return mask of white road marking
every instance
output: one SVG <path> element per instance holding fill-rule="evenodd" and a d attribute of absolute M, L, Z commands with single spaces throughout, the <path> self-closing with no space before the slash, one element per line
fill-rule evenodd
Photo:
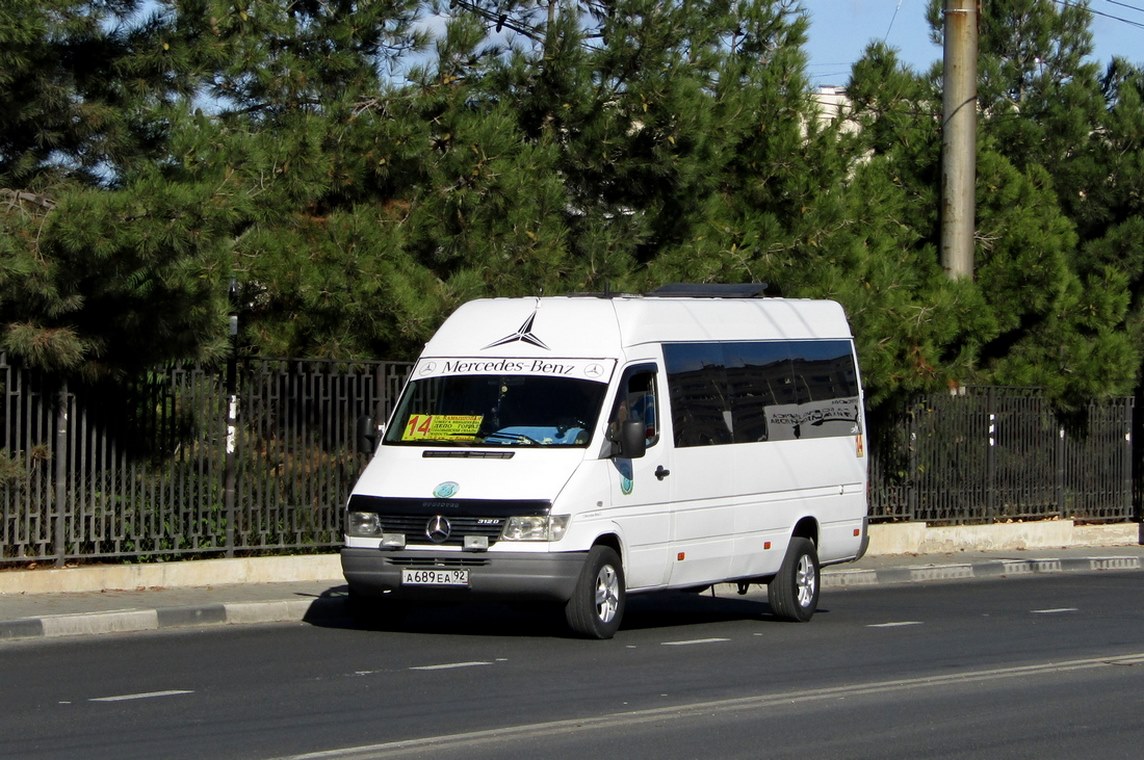
<path fill-rule="evenodd" d="M 168 690 L 160 691 L 109 696 L 89 699 L 92 702 L 117 702 L 157 698 L 190 694 L 195 693 L 190 690 Z"/>
<path fill-rule="evenodd" d="M 414 666 L 409 668 L 410 670 L 425 671 L 443 670 L 472 667 L 493 665 L 493 662 L 483 661 L 472 661 L 468 662 L 460 662 L 421 666 Z"/>
<path fill-rule="evenodd" d="M 1079 611 L 1078 608 L 1061 608 L 1039 609 L 1029 611 L 1033 614 L 1055 614 L 1073 612 Z"/>
<path fill-rule="evenodd" d="M 666 646 L 685 646 L 702 644 L 717 643 L 729 641 L 731 639 L 725 638 L 704 638 L 706 639 L 685 640 L 661 642 L 661 645 Z"/>
<path fill-rule="evenodd" d="M 870 628 L 888 628 L 921 625 L 925 624 L 921 621 L 899 621 L 897 622 L 891 622 L 879 624 L 873 624 L 866 626 Z"/>
<path fill-rule="evenodd" d="M 596 732 L 610 728 L 631 727 L 691 716 L 764 709 L 800 703 L 963 684 L 1027 678 L 1032 676 L 1109 667 L 1144 664 L 1144 652 L 1020 666 L 998 668 L 888 681 L 879 681 L 736 698 L 691 703 L 632 711 L 622 711 L 585 718 L 576 718 L 482 730 L 457 734 L 402 740 L 293 755 L 289 760 L 332 760 L 404 758 L 416 751 L 427 755 L 436 750 L 469 749 L 512 740 Z"/>

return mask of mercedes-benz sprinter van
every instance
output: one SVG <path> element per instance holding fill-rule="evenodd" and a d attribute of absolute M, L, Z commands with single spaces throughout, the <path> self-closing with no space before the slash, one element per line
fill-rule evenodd
<path fill-rule="evenodd" d="M 585 637 L 610 638 L 620 625 L 627 595 L 672 589 L 699 589 L 719 583 L 767 584 L 770 609 L 781 619 L 808 621 L 819 603 L 819 566 L 859 559 L 867 544 L 867 476 L 863 395 L 852 335 L 842 308 L 835 302 L 735 296 L 740 289 L 675 289 L 665 294 L 484 299 L 460 306 L 427 344 L 376 443 L 376 452 L 348 499 L 342 565 L 355 604 L 384 604 L 387 599 L 474 596 L 562 602 L 569 627 Z"/>

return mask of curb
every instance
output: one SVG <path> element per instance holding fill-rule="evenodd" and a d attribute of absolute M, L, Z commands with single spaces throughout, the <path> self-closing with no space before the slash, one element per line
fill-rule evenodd
<path fill-rule="evenodd" d="M 0 641 L 31 638 L 53 638 L 84 635 L 137 632 L 208 626 L 300 622 L 312 623 L 345 619 L 348 615 L 344 598 L 333 597 L 313 600 L 301 599 L 222 603 L 151 609 L 138 609 L 55 615 L 0 622 Z"/>
<path fill-rule="evenodd" d="M 997 578 L 1066 572 L 1093 572 L 1119 570 L 1142 570 L 1141 558 L 1134 556 L 1115 557 L 1013 560 L 990 560 L 973 563 L 895 567 L 876 570 L 833 570 L 822 573 L 822 588 L 832 588 L 934 581 Z"/>
<path fill-rule="evenodd" d="M 70 568 L 47 568 L 6 570 L 0 573 L 0 594 L 61 593 L 114 590 L 130 590 L 156 587 L 163 588 L 196 587 L 241 583 L 248 584 L 317 581 L 342 578 L 342 571 L 339 553 L 310 555 L 290 555 L 244 558 L 221 558 L 128 565 L 87 565 Z"/>
<path fill-rule="evenodd" d="M 345 620 L 350 616 L 345 596 L 333 595 L 315 599 L 294 599 L 245 602 L 214 603 L 153 609 L 133 609 L 24 618 L 0 622 L 0 641 L 9 640 L 152 631 L 205 626 L 280 623 L 312 623 Z M 822 588 L 842 588 L 937 581 L 1021 577 L 1052 573 L 1144 570 L 1141 558 L 1136 556 L 1112 557 L 1014 560 L 1008 559 L 937 565 L 901 566 L 872 570 L 827 569 L 821 574 Z"/>

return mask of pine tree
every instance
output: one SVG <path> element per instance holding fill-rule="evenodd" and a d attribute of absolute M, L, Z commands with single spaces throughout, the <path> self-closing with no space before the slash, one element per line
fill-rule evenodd
<path fill-rule="evenodd" d="M 1130 199 L 1137 180 L 1131 166 L 1133 154 L 1139 155 L 1139 138 L 1133 151 L 1133 116 L 1131 88 L 1121 88 L 1132 70 L 1124 62 L 1113 61 L 1102 79 L 1100 64 L 1092 58 L 1091 15 L 1086 4 L 1057 4 L 1042 0 L 993 0 L 984 11 L 982 30 L 982 127 L 991 145 L 1045 191 L 1054 193 L 1060 211 L 1076 232 L 1057 255 L 1066 274 L 1051 287 L 1036 276 L 1046 270 L 1025 260 L 1029 254 L 1014 256 L 1028 304 L 1053 296 L 1052 305 L 1046 303 L 1021 344 L 1003 340 L 993 347 L 998 379 L 1007 382 L 1036 382 L 1052 388 L 1073 408 L 1104 392 L 1125 393 L 1131 386 L 1144 345 L 1130 341 L 1125 329 L 1129 319 L 1130 293 L 1136 290 L 1144 272 L 1128 258 L 1111 264 L 1093 259 L 1089 252 L 1110 248 L 1098 242 L 1141 211 Z M 1045 251 L 1056 237 L 1043 232 L 1024 241 L 1024 248 Z M 1030 214 L 1038 206 L 1024 197 L 1018 198 Z"/>
<path fill-rule="evenodd" d="M 456 0 L 452 2 L 315 0 L 53 0 L 37 5 L 7 3 L 0 32 L 0 340 L 4 349 L 58 372 L 121 373 L 172 357 L 215 358 L 225 347 L 228 282 L 236 279 L 244 349 L 265 354 L 345 358 L 410 356 L 454 305 L 475 296 L 642 288 L 670 280 L 768 281 L 787 295 L 838 298 L 852 316 L 871 398 L 877 403 L 951 382 L 1040 383 L 1065 407 L 1076 408 L 1094 394 L 1124 391 L 1142 353 L 1141 179 L 1144 175 L 1143 76 L 1124 61 L 1114 61 L 1103 74 L 1088 60 L 1087 9 L 1039 0 L 994 0 L 983 4 L 977 278 L 951 284 L 939 267 L 940 79 L 902 67 L 893 51 L 875 43 L 853 70 L 849 110 L 823 114 L 804 74 L 806 17 L 797 4 L 759 0 Z M 442 24 L 432 41 L 422 29 L 429 12 Z"/>
<path fill-rule="evenodd" d="M 674 278 L 742 281 L 781 273 L 760 263 L 770 249 L 791 247 L 778 241 L 815 191 L 816 158 L 804 137 L 813 115 L 800 45 L 805 38 L 806 19 L 796 7 L 771 2 L 654 2 L 650 0 L 619 0 L 615 2 L 457 2 L 458 8 L 500 26 L 509 50 L 494 60 L 495 97 L 511 103 L 528 140 L 555 146 L 567 197 L 565 217 L 568 243 L 585 286 L 638 287 Z"/>
<path fill-rule="evenodd" d="M 196 225 L 197 211 L 155 175 L 154 167 L 166 157 L 165 143 L 172 104 L 182 97 L 188 82 L 162 59 L 163 22 L 158 15 L 144 15 L 143 4 L 134 0 L 53 0 L 43 3 L 5 2 L 0 44 L 0 197 L 0 346 L 31 364 L 59 373 L 82 372 L 93 374 L 209 348 L 213 298 L 204 289 L 216 244 L 184 240 L 182 224 Z"/>
<path fill-rule="evenodd" d="M 380 4 L 364 15 L 352 4 L 270 4 L 260 12 L 210 31 L 222 51 L 241 51 L 247 58 L 220 52 L 219 61 L 237 61 L 213 76 L 211 89 L 224 105 L 218 119 L 228 137 L 224 145 L 200 155 L 211 172 L 233 172 L 258 200 L 236 238 L 232 254 L 242 293 L 244 337 L 251 349 L 265 353 L 338 357 L 407 356 L 420 346 L 451 307 L 474 295 L 517 292 L 561 281 L 561 229 L 549 209 L 561 206 L 558 181 L 542 147 L 522 141 L 506 111 L 483 93 L 468 64 L 485 36 L 484 27 L 464 18 L 450 25 L 433 54 L 388 79 L 380 74 L 393 55 L 418 49 L 424 40 L 412 28 L 418 3 Z"/>
<path fill-rule="evenodd" d="M 879 42 L 869 46 L 855 66 L 846 90 L 851 105 L 839 117 L 838 149 L 848 160 L 846 175 L 840 179 L 831 205 L 823 208 L 815 221 L 824 231 L 816 240 L 813 272 L 847 308 L 856 335 L 868 396 L 873 406 L 891 405 L 915 394 L 975 378 L 981 344 L 997 333 L 996 321 L 975 282 L 950 282 L 939 263 L 940 114 L 941 94 L 932 81 L 902 65 L 895 52 Z"/>
<path fill-rule="evenodd" d="M 69 180 L 86 185 L 114 184 L 123 163 L 156 158 L 161 148 L 161 123 L 153 107 L 178 94 L 185 82 L 174 76 L 159 54 L 162 25 L 156 16 L 145 16 L 143 0 L 45 0 L 41 2 L 2 0 L 0 7 L 0 143 L 0 189 L 35 193 L 48 191 L 55 182 Z"/>
<path fill-rule="evenodd" d="M 1076 409 L 1097 393 L 1123 393 L 1129 388 L 1138 353 L 1122 331 L 1128 312 L 1127 286 L 1133 278 L 1112 267 L 1091 267 L 1079 251 L 1091 248 L 1084 237 L 1094 233 L 1092 221 L 1102 215 L 1087 200 L 1086 188 L 1108 187 L 1106 98 L 1096 77 L 1097 67 L 1085 57 L 1091 52 L 1087 10 L 1082 6 L 1057 7 L 1041 0 L 993 0 L 982 7 L 980 111 L 977 198 L 977 266 L 969 300 L 974 310 L 941 315 L 944 319 L 959 318 L 958 329 L 928 350 L 929 363 L 950 381 L 1045 385 L 1062 408 Z M 851 90 L 863 125 L 860 140 L 870 140 L 874 168 L 883 155 L 905 186 L 918 189 L 916 209 L 908 215 L 921 240 L 937 245 L 937 197 L 940 136 L 932 128 L 940 117 L 939 77 L 935 71 L 911 84 L 884 65 L 885 53 L 874 47 L 856 68 Z M 940 42 L 940 3 L 931 2 L 928 15 Z M 911 110 L 924 130 L 908 127 Z"/>

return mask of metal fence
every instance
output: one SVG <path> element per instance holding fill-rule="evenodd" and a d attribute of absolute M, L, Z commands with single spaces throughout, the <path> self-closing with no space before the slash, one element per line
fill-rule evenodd
<path fill-rule="evenodd" d="M 1097 522 L 1134 520 L 1132 435 L 1134 399 L 1116 398 L 1090 404 L 1085 413 L 1065 424 L 1054 413 L 1047 399 L 1034 388 L 961 388 L 957 395 L 937 394 L 915 402 L 894 424 L 879 426 L 871 457 L 871 517 L 876 520 L 916 520 L 934 524 L 958 524 L 1060 518 Z"/>
<path fill-rule="evenodd" d="M 80 559 L 119 558 L 152 559 L 327 548 L 341 542 L 341 507 L 366 458 L 355 450 L 355 419 L 364 414 L 386 417 L 410 366 L 389 362 L 349 364 L 332 362 L 252 359 L 238 362 L 235 401 L 238 418 L 228 448 L 228 392 L 225 369 L 178 366 L 153 371 L 133 382 L 62 386 L 11 364 L 0 353 L 0 562 L 65 561 Z"/>
<path fill-rule="evenodd" d="M 341 543 L 341 508 L 365 461 L 354 442 L 357 417 L 369 413 L 382 420 L 389 412 L 411 365 L 391 362 L 359 363 L 251 359 L 238 362 L 234 389 L 237 421 L 228 439 L 229 392 L 226 368 L 177 366 L 156 370 L 132 382 L 57 386 L 48 379 L 15 366 L 0 356 L 0 564 L 121 558 L 140 560 L 328 549 Z M 1062 426 L 1043 397 L 1028 389 L 987 388 L 925 398 L 892 419 L 871 426 L 871 516 L 875 521 L 920 520 L 935 524 L 979 523 L 1010 519 L 1075 518 L 1088 521 L 1126 521 L 1134 518 L 1132 491 L 1132 398 L 1092 404 L 1083 425 Z"/>

